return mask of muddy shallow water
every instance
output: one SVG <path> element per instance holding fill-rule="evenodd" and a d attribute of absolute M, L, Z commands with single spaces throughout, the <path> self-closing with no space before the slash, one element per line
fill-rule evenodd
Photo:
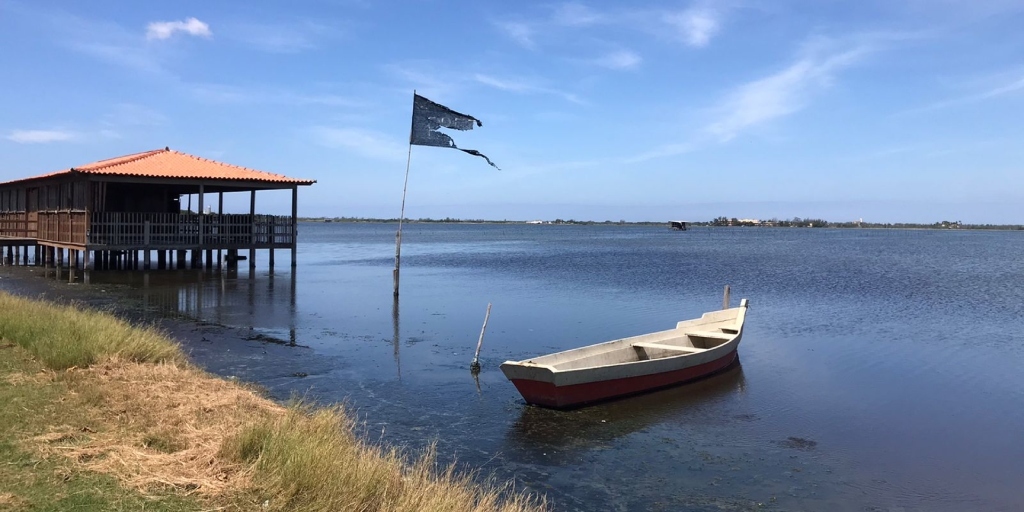
<path fill-rule="evenodd" d="M 296 394 L 322 403 L 345 402 L 364 419 L 368 437 L 415 448 L 436 440 L 439 454 L 545 494 L 558 510 L 1024 510 L 1020 476 L 1024 474 L 1024 372 L 1024 233 L 988 232 L 773 229 L 717 229 L 674 232 L 658 227 L 588 226 L 410 225 L 403 237 L 402 297 L 396 308 L 391 295 L 393 224 L 300 224 L 299 266 L 293 274 L 280 256 L 274 274 L 261 266 L 255 274 L 182 271 L 92 274 L 89 286 L 46 280 L 39 269 L 0 268 L 0 289 L 84 300 L 166 325 L 205 368 L 261 384 L 280 400 Z M 720 306 L 723 285 L 730 283 L 734 302 L 744 296 L 752 301 L 737 366 L 695 384 L 567 412 L 528 407 L 497 369 L 500 362 L 662 329 Z M 494 304 L 481 356 L 484 371 L 475 380 L 468 370 L 488 301 Z"/>

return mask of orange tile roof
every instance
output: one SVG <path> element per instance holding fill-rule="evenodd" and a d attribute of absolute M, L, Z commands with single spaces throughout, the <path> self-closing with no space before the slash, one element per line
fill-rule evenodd
<path fill-rule="evenodd" d="M 72 168 L 16 181 L 21 181 L 58 176 L 73 173 L 154 178 L 207 179 L 237 181 L 256 181 L 300 185 L 311 185 L 317 181 L 292 178 L 286 176 L 223 163 L 164 148 L 103 160 Z"/>

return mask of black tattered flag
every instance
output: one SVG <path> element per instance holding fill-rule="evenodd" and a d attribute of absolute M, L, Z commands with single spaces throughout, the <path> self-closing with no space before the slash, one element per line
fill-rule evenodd
<path fill-rule="evenodd" d="M 478 126 L 482 126 L 482 122 L 471 116 L 457 112 L 414 93 L 414 101 L 410 144 L 417 145 L 443 147 L 457 149 L 466 153 L 484 158 L 491 166 L 500 170 L 489 158 L 476 150 L 458 148 L 452 138 L 438 129 L 446 128 L 464 131 L 473 129 L 474 123 Z"/>

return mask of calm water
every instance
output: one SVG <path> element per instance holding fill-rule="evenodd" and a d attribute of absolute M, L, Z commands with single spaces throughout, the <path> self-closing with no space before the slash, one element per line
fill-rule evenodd
<path fill-rule="evenodd" d="M 403 237 L 402 299 L 396 311 L 392 298 L 394 224 L 300 224 L 299 265 L 293 277 L 283 253 L 275 274 L 261 266 L 254 276 L 181 272 L 95 276 L 88 293 L 132 301 L 152 311 L 247 329 L 248 341 L 221 342 L 199 324 L 188 345 L 195 358 L 213 371 L 261 383 L 280 399 L 296 394 L 322 402 L 346 402 L 364 420 L 369 437 L 416 448 L 435 439 L 441 454 L 547 495 L 557 510 L 1023 510 L 1024 494 L 1024 232 L 988 232 L 773 229 L 698 229 L 680 234 L 660 227 L 592 226 L 409 225 Z M 738 368 L 694 384 L 567 413 L 528 407 L 497 369 L 500 362 L 662 329 L 720 306 L 725 284 L 731 284 L 733 300 L 751 299 Z M 481 356 L 483 371 L 476 381 L 468 370 L 488 302 L 493 308 Z"/>

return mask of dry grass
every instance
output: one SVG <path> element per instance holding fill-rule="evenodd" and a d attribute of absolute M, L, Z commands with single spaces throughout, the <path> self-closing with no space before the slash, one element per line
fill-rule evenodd
<path fill-rule="evenodd" d="M 283 413 L 283 408 L 243 387 L 208 375 L 196 369 L 171 363 L 147 364 L 113 360 L 87 369 L 65 371 L 58 377 L 65 380 L 77 401 L 93 409 L 94 425 L 62 425 L 35 440 L 40 451 L 50 454 L 60 454 L 79 463 L 87 469 L 115 475 L 128 487 L 145 490 L 155 487 L 214 497 L 237 491 L 249 484 L 241 465 L 228 462 L 216 456 L 224 442 L 249 422 Z"/>
<path fill-rule="evenodd" d="M 493 482 L 477 485 L 472 474 L 459 473 L 454 466 L 438 467 L 432 450 L 409 462 L 401 452 L 363 442 L 352 419 L 341 408 L 313 410 L 302 406 L 287 408 L 260 396 L 250 388 L 212 376 L 185 363 L 177 344 L 151 329 L 135 328 L 105 314 L 11 298 L 0 291 L 0 336 L 23 346 L 55 371 L 6 378 L 11 385 L 27 387 L 46 381 L 65 385 L 69 394 L 60 399 L 66 423 L 50 426 L 28 441 L 36 452 L 67 461 L 70 467 L 112 475 L 126 487 L 145 492 L 193 495 L 215 507 L 324 511 L 383 511 L 522 512 L 547 509 L 545 503 Z"/>
<path fill-rule="evenodd" d="M 22 500 L 15 495 L 11 493 L 4 492 L 0 492 L 0 510 L 13 510 L 22 505 Z"/>

